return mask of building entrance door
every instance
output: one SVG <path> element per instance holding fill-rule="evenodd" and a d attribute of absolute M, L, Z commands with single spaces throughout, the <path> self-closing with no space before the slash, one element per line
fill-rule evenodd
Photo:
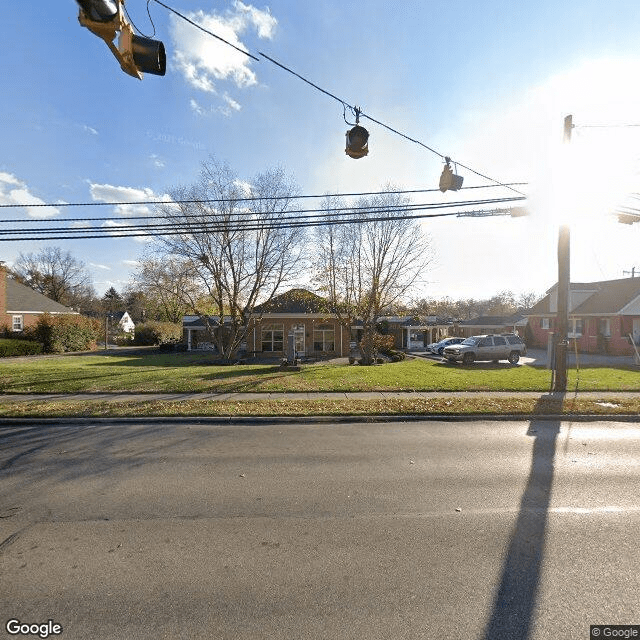
<path fill-rule="evenodd" d="M 636 345 L 640 345 L 640 319 L 634 317 L 633 322 L 633 329 L 632 333 L 633 337 L 633 340 Z"/>
<path fill-rule="evenodd" d="M 303 324 L 293 325 L 294 341 L 295 357 L 301 357 L 305 356 L 305 325 Z"/>

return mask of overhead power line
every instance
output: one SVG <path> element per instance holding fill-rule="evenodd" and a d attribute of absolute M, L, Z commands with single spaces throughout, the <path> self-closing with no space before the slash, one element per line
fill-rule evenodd
<path fill-rule="evenodd" d="M 277 211 L 235 211 L 227 216 L 235 223 L 241 223 L 245 220 L 249 223 L 253 223 L 258 218 L 262 223 L 266 220 L 280 221 L 284 224 L 292 220 L 304 220 L 316 218 L 324 218 L 328 215 L 336 217 L 351 216 L 363 213 L 384 211 L 389 212 L 418 211 L 427 211 L 433 209 L 443 209 L 468 206 L 474 206 L 517 201 L 523 198 L 493 198 L 482 200 L 466 200 L 444 204 L 433 203 L 388 205 L 357 207 L 331 207 L 319 209 L 285 209 Z M 190 219 L 199 222 L 208 219 L 217 220 L 224 219 L 227 215 L 216 211 L 191 213 L 179 210 L 175 215 L 165 214 L 160 216 L 160 220 L 178 220 L 183 224 L 187 224 Z M 4 231 L 0 230 L 0 234 L 27 233 L 34 233 L 66 230 L 66 227 L 46 227 L 42 229 L 24 229 L 14 228 Z M 113 217 L 108 218 L 56 218 L 51 220 L 52 223 L 69 222 L 112 222 Z M 143 225 L 122 224 L 121 227 L 129 229 L 139 227 L 149 228 L 149 221 L 159 219 L 146 216 L 128 216 L 125 220 L 147 220 L 147 224 Z M 37 222 L 42 224 L 42 220 L 15 220 L 6 222 Z M 103 229 L 99 227 L 82 227 L 82 229 Z M 119 225 L 108 227 L 112 229 Z"/>
<path fill-rule="evenodd" d="M 165 205 L 184 204 L 236 203 L 245 202 L 308 199 L 359 197 L 397 194 L 401 195 L 410 194 L 440 192 L 437 188 L 425 189 L 403 190 L 332 194 L 283 195 L 279 196 L 257 196 L 237 198 L 188 199 L 100 202 L 93 201 L 89 202 L 32 203 L 10 203 L 0 204 L 0 208 L 61 208 L 84 207 L 127 206 Z M 495 188 L 501 185 L 478 185 L 461 188 L 466 190 Z M 519 186 L 528 184 L 524 182 L 510 183 Z M 5 220 L 0 222 L 20 222 L 23 220 Z"/>
<path fill-rule="evenodd" d="M 412 207 L 411 205 L 374 211 L 375 216 L 354 216 L 353 212 L 349 217 L 337 218 L 326 213 L 314 216 L 282 217 L 282 213 L 276 216 L 258 220 L 253 219 L 222 221 L 218 220 L 207 221 L 175 218 L 164 218 L 167 222 L 144 225 L 124 225 L 107 227 L 79 228 L 63 229 L 59 228 L 45 229 L 13 229 L 6 231 L 0 231 L 0 242 L 8 241 L 37 240 L 88 239 L 120 237 L 136 237 L 170 235 L 214 233 L 218 231 L 251 231 L 349 224 L 395 220 L 424 219 L 457 216 L 458 212 L 452 212 L 433 214 L 422 213 L 406 216 L 406 212 L 424 211 L 439 208 L 447 208 L 472 204 L 483 204 L 484 201 L 454 203 L 443 205 L 435 205 L 427 208 L 423 206 Z M 505 198 L 486 201 L 488 203 L 517 201 L 524 198 Z M 383 213 L 405 213 L 405 215 L 379 215 Z M 99 229 L 101 233 L 97 234 L 90 233 Z M 55 233 L 64 235 L 48 235 Z"/>

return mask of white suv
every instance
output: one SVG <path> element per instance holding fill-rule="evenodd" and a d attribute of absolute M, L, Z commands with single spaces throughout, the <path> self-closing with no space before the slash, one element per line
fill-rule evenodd
<path fill-rule="evenodd" d="M 512 364 L 516 364 L 522 355 L 526 355 L 526 346 L 519 336 L 515 334 L 506 334 L 504 335 L 489 335 L 475 336 L 465 339 L 462 343 L 445 347 L 443 357 L 450 362 L 461 362 L 469 365 L 475 361 L 492 361 L 507 360 Z"/>

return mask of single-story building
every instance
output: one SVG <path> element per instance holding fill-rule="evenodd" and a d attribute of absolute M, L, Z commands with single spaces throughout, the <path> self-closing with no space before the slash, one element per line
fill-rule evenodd
<path fill-rule="evenodd" d="M 640 345 L 640 278 L 626 278 L 622 279 L 585 283 L 571 283 L 569 294 L 569 338 L 577 343 L 578 350 L 587 353 L 605 353 L 615 355 L 631 355 L 635 354 L 634 345 Z M 534 342 L 531 346 L 545 347 L 556 326 L 557 300 L 557 283 L 546 292 L 548 294 L 527 313 L 530 331 Z"/>
<path fill-rule="evenodd" d="M 39 317 L 46 313 L 54 315 L 65 314 L 79 314 L 75 311 L 50 299 L 28 287 L 19 283 L 9 276 L 3 263 L 0 263 L 0 328 L 6 327 L 10 330 L 17 332 L 21 331 L 25 328 L 36 324 Z"/>
<path fill-rule="evenodd" d="M 346 327 L 330 308 L 326 299 L 305 289 L 293 289 L 276 297 L 269 304 L 259 305 L 255 308 L 255 316 L 250 322 L 246 340 L 241 349 L 251 356 L 268 357 L 281 357 L 285 355 L 288 336 L 293 335 L 296 357 L 300 358 L 333 357 L 348 357 L 350 352 L 350 343 L 358 342 L 362 336 L 362 325 L 357 320 L 352 326 Z M 397 316 L 384 316 L 379 319 L 379 328 L 381 333 L 394 336 L 394 348 L 408 350 L 417 349 L 422 350 L 428 344 L 448 336 L 453 326 L 451 321 L 434 317 L 424 318 Z M 207 327 L 214 328 L 218 326 L 218 321 L 215 317 L 184 316 L 183 321 L 184 340 L 188 350 L 199 349 L 214 349 L 213 337 Z"/>
<path fill-rule="evenodd" d="M 379 325 L 382 333 L 394 335 L 394 348 L 408 350 L 423 350 L 427 345 L 452 335 L 453 324 L 451 320 L 430 316 L 426 318 L 422 318 L 415 316 L 387 316 L 380 318 Z"/>
<path fill-rule="evenodd" d="M 351 336 L 351 330 L 340 323 L 337 317 L 328 307 L 325 298 L 303 289 L 294 289 L 275 297 L 270 303 L 256 306 L 254 312 L 255 316 L 250 321 L 245 344 L 241 346 L 249 356 L 276 357 L 285 357 L 288 334 L 293 336 L 296 357 L 345 357 L 349 355 Z M 213 349 L 213 340 L 206 326 L 215 327 L 219 324 L 217 318 L 209 318 L 207 323 L 199 316 L 186 316 L 183 320 L 184 337 L 188 350 L 198 348 Z"/>

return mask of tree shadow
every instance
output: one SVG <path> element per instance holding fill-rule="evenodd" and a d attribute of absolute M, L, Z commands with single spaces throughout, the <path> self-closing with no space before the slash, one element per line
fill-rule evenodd
<path fill-rule="evenodd" d="M 545 418 L 544 415 L 561 414 L 565 394 L 550 394 L 541 398 L 533 412 L 538 416 L 531 420 L 527 434 L 534 438 L 531 464 L 526 486 L 522 496 L 518 515 L 502 570 L 500 583 L 496 592 L 491 613 L 482 640 L 528 640 L 531 636 L 544 555 L 548 515 L 553 482 L 555 449 L 562 422 L 556 418 Z"/>

